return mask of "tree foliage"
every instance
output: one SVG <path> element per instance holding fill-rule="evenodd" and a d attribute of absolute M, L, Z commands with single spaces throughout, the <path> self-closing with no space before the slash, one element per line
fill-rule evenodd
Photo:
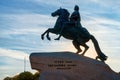
<path fill-rule="evenodd" d="M 19 80 L 33 80 L 33 74 L 30 72 L 23 72 L 19 74 L 18 79 Z"/>
<path fill-rule="evenodd" d="M 4 78 L 4 80 L 11 80 L 13 79 L 9 77 L 5 77 L 7 78 Z"/>
<path fill-rule="evenodd" d="M 39 76 L 40 74 L 41 73 L 37 72 L 34 74 L 31 73 L 31 72 L 25 71 L 27 72 L 23 72 L 18 75 L 16 75 L 13 77 L 7 77 L 3 79 L 5 80 L 39 80 Z"/>

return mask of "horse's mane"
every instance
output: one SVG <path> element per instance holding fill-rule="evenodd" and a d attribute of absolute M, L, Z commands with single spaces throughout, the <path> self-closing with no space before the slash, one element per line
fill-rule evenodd
<path fill-rule="evenodd" d="M 67 9 L 62 9 L 65 11 L 65 15 L 69 17 L 70 14 Z"/>

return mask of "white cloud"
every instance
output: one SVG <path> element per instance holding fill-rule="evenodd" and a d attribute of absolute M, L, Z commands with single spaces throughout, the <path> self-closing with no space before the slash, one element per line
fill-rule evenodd
<path fill-rule="evenodd" d="M 20 51 L 7 49 L 0 48 L 0 56 L 5 56 L 17 59 L 22 59 L 23 60 L 26 56 L 28 58 L 29 55 L 27 53 Z"/>
<path fill-rule="evenodd" d="M 61 5 L 60 1 L 54 0 L 42 1 L 44 0 L 34 0 L 34 2 L 37 2 L 39 4 L 44 4 L 42 3 L 46 4 L 57 5 Z"/>
<path fill-rule="evenodd" d="M 118 6 L 120 3 L 119 0 L 115 0 L 115 1 L 114 0 L 90 0 L 91 2 L 94 2 L 99 4 L 108 7 L 108 6 L 113 6 L 114 7 L 114 6 Z M 113 5 L 115 5 L 113 6 Z"/>
<path fill-rule="evenodd" d="M 107 26 L 106 27 L 110 28 L 109 29 L 113 28 L 114 29 L 120 29 L 120 25 L 119 21 L 115 20 L 102 17 L 96 17 L 89 15 L 86 15 L 82 16 L 86 18 L 83 18 L 82 22 L 84 25 L 88 25 L 85 27 L 90 26 L 98 27 L 99 25 L 99 28 Z M 110 27 L 108 27 L 108 26 L 109 26 Z M 113 27 L 112 28 L 112 26 L 113 26 Z"/>
<path fill-rule="evenodd" d="M 37 14 L 4 14 L 6 15 L 2 15 L 4 23 L 5 24 L 0 25 L 5 27 L 3 28 L 1 28 L 1 32 L 0 37 L 11 37 L 8 35 L 15 34 L 34 34 L 38 35 L 36 34 L 42 34 L 40 33 L 46 30 L 46 29 L 50 27 L 52 28 L 54 26 L 55 20 L 57 18 L 50 17 L 52 16 Z"/>

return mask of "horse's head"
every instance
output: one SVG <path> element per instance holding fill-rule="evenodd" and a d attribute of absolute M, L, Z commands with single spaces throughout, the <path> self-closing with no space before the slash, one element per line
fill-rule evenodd
<path fill-rule="evenodd" d="M 62 15 L 69 16 L 71 14 L 65 9 L 60 8 L 60 9 L 57 10 L 51 14 L 53 17 Z"/>

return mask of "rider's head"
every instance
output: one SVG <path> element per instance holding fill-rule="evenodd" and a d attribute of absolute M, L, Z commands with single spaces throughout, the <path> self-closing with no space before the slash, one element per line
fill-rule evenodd
<path fill-rule="evenodd" d="M 75 5 L 74 10 L 78 10 L 77 11 L 79 10 L 79 6 L 77 5 Z"/>

